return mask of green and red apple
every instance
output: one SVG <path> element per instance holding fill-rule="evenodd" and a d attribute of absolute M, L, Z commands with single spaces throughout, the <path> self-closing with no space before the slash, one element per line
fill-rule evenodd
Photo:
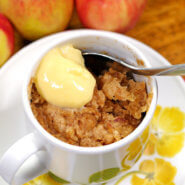
<path fill-rule="evenodd" d="M 84 26 L 88 28 L 104 30 L 119 32 L 123 33 L 129 30 L 134 27 L 140 16 L 146 4 L 147 0 L 76 0 L 77 11 L 80 19 Z"/>
<path fill-rule="evenodd" d="M 42 37 L 49 34 L 64 30 L 67 27 L 71 17 L 73 10 L 74 3 L 73 1 L 75 0 L 0 0 L 0 12 L 3 12 L 11 21 L 24 38 L 28 39 L 29 40 L 34 40 Z"/>
<path fill-rule="evenodd" d="M 2 14 L 0 14 L 0 65 L 1 67 L 12 54 L 13 54 L 14 50 L 14 31 L 12 26 L 8 19 Z"/>

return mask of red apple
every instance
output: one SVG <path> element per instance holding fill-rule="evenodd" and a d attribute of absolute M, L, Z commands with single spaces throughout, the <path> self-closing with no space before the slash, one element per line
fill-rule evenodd
<path fill-rule="evenodd" d="M 74 0 L 0 0 L 0 12 L 2 12 L 9 18 L 16 28 L 21 34 L 23 37 L 29 40 L 34 40 L 53 33 L 64 30 L 67 27 L 71 17 L 73 9 Z"/>
<path fill-rule="evenodd" d="M 0 14 L 0 66 L 2 66 L 6 61 L 13 53 L 14 51 L 14 31 L 12 26 L 8 19 L 4 16 L 4 15 Z"/>
<path fill-rule="evenodd" d="M 122 33 L 127 31 L 134 27 L 140 16 L 146 4 L 147 0 L 76 0 L 77 11 L 81 21 L 85 27 L 95 29 L 105 30 L 118 32 L 122 32 Z"/>

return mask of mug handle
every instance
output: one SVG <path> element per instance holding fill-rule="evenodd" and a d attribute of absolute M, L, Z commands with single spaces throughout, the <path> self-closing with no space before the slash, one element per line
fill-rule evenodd
<path fill-rule="evenodd" d="M 11 184 L 14 177 L 18 169 L 19 169 L 26 159 L 27 159 L 32 155 L 38 152 L 39 151 L 43 150 L 43 145 L 39 143 L 36 139 L 35 133 L 30 133 L 19 140 L 8 149 L 0 160 L 0 176 L 9 184 Z"/>

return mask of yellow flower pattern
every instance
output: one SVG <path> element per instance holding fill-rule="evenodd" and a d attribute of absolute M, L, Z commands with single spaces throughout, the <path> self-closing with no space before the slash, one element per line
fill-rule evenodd
<path fill-rule="evenodd" d="M 128 152 L 124 157 L 121 164 L 122 164 L 123 170 L 121 171 L 124 171 L 130 169 L 132 165 L 129 163 L 136 162 L 140 159 L 140 158 L 143 152 L 143 146 L 146 146 L 146 143 L 148 139 L 149 135 L 149 127 L 147 127 L 141 135 L 141 136 L 131 143 L 129 147 L 127 148 L 127 152 Z"/>
<path fill-rule="evenodd" d="M 177 171 L 176 167 L 173 166 L 168 162 L 162 159 L 158 158 L 157 157 L 154 161 L 152 160 L 145 160 L 142 162 L 141 163 L 139 167 L 139 170 L 141 174 L 144 173 L 140 176 L 144 176 L 144 178 L 140 177 L 137 175 L 133 175 L 131 181 L 132 185 L 170 185 L 174 184 L 173 181 Z"/>
<path fill-rule="evenodd" d="M 46 174 L 42 175 L 24 184 L 25 185 L 62 185 L 62 184 L 56 181 L 52 178 L 51 178 L 49 174 Z"/>
<path fill-rule="evenodd" d="M 127 170 L 131 168 L 130 162 L 132 161 L 136 161 L 140 158 L 141 154 L 140 156 L 142 149 L 142 144 L 140 138 L 136 139 L 134 142 L 133 141 L 130 145 L 127 150 L 128 152 L 125 156 L 122 161 L 122 164 L 123 170 Z"/>
<path fill-rule="evenodd" d="M 160 156 L 167 157 L 173 157 L 178 153 L 180 152 L 184 145 L 185 135 L 183 131 L 183 130 L 185 126 L 185 114 L 177 108 L 163 108 L 159 106 L 157 106 L 156 113 L 155 111 L 154 117 L 151 123 L 152 127 L 152 133 L 148 142 L 148 144 L 145 150 L 145 154 L 148 155 L 153 155 L 156 151 Z"/>

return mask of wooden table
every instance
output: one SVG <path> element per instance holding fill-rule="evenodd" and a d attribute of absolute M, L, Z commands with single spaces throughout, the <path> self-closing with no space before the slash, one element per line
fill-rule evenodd
<path fill-rule="evenodd" d="M 150 46 L 156 50 L 166 58 L 173 64 L 185 63 L 185 0 L 148 0 L 148 3 L 144 12 L 135 28 L 128 32 L 127 35 L 135 38 L 145 43 Z"/>

